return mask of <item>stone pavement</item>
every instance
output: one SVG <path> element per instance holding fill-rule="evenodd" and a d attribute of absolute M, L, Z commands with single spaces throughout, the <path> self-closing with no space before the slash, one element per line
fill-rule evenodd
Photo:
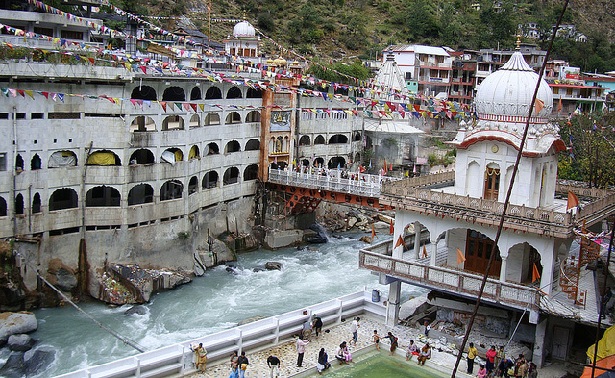
<path fill-rule="evenodd" d="M 324 327 L 322 331 L 327 331 L 317 337 L 313 334 L 306 350 L 303 367 L 296 367 L 297 355 L 294 340 L 285 342 L 273 347 L 259 351 L 246 353 L 250 364 L 245 374 L 246 378 L 268 378 L 270 373 L 265 360 L 270 355 L 276 355 L 281 361 L 280 377 L 285 378 L 304 374 L 315 367 L 319 350 L 324 347 L 335 370 L 340 368 L 334 357 L 340 342 L 353 338 L 350 330 L 351 318 L 345 322 L 331 327 Z M 361 316 L 357 346 L 351 346 L 351 351 L 373 345 L 372 338 L 373 330 L 377 329 L 380 336 L 386 336 L 389 331 L 399 338 L 398 354 L 403 356 L 410 339 L 414 339 L 419 347 L 423 346 L 425 339 L 421 330 L 401 325 L 391 327 L 384 325 L 381 321 L 367 317 Z M 455 351 L 442 340 L 429 338 L 430 345 L 434 346 L 432 357 L 425 365 L 450 374 L 456 361 Z M 192 374 L 191 378 L 225 378 L 229 376 L 230 370 L 230 364 L 227 360 L 208 365 L 206 372 Z M 563 378 L 566 374 L 562 367 L 553 365 L 544 369 L 539 369 L 539 377 L 544 378 Z M 466 378 L 471 377 L 465 373 L 466 369 L 465 359 L 461 360 L 456 377 Z M 381 349 L 388 350 L 390 345 L 388 339 L 381 341 Z"/>

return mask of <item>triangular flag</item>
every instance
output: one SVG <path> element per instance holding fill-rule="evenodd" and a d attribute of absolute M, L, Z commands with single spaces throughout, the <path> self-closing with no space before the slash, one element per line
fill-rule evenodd
<path fill-rule="evenodd" d="M 536 97 L 535 104 L 535 110 L 536 114 L 540 113 L 544 107 L 544 102 L 541 100 L 537 98 Z"/>
<path fill-rule="evenodd" d="M 390 222 L 390 225 L 389 229 L 391 236 L 394 232 L 394 224 L 392 219 Z"/>
<path fill-rule="evenodd" d="M 422 251 L 421 258 L 426 258 L 428 257 L 427 248 L 426 250 L 426 245 L 423 245 L 423 249 Z"/>
<path fill-rule="evenodd" d="M 403 245 L 405 250 L 406 248 L 403 237 L 401 236 L 403 235 L 399 235 L 398 239 L 395 245 L 395 249 L 396 248 Z"/>
<path fill-rule="evenodd" d="M 371 228 L 372 232 L 371 235 L 372 239 L 375 237 L 376 233 L 374 224 L 372 224 Z"/>
<path fill-rule="evenodd" d="M 457 259 L 457 263 L 458 265 L 463 263 L 467 260 L 466 259 L 462 251 L 458 248 L 456 249 Z"/>
<path fill-rule="evenodd" d="M 579 200 L 576 194 L 571 191 L 568 191 L 567 204 L 567 211 L 571 209 L 572 208 L 576 208 L 578 205 L 579 207 Z"/>
<path fill-rule="evenodd" d="M 532 273 L 532 283 L 533 283 L 539 279 L 540 279 L 540 274 L 537 267 L 535 263 L 533 264 Z"/>
<path fill-rule="evenodd" d="M 562 111 L 563 108 L 562 99 L 560 96 L 557 108 L 557 111 L 558 113 Z"/>

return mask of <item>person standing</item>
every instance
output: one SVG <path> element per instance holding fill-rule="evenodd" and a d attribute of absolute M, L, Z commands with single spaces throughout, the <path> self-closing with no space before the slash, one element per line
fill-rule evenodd
<path fill-rule="evenodd" d="M 305 340 L 310 340 L 311 335 L 312 331 L 312 323 L 309 318 L 308 319 L 307 318 L 303 324 L 303 327 L 302 332 L 304 341 Z"/>
<path fill-rule="evenodd" d="M 431 329 L 431 326 L 427 320 L 425 320 L 424 324 L 425 328 L 424 335 L 425 333 L 425 337 L 429 337 L 428 336 Z"/>
<path fill-rule="evenodd" d="M 267 359 L 267 364 L 270 370 L 270 378 L 279 378 L 279 371 L 281 362 L 278 357 L 274 356 L 275 355 L 270 355 Z"/>
<path fill-rule="evenodd" d="M 202 343 L 198 343 L 200 344 L 194 349 L 193 350 L 195 354 L 196 358 L 196 360 L 195 367 L 202 372 L 206 370 L 207 356 L 207 351 L 205 347 L 204 347 Z"/>
<path fill-rule="evenodd" d="M 245 372 L 249 364 L 249 362 L 246 356 L 245 355 L 245 351 L 242 351 L 240 356 L 238 358 L 238 365 L 239 369 L 238 370 L 238 374 L 239 378 L 244 378 L 245 376 Z"/>
<path fill-rule="evenodd" d="M 352 333 L 352 342 L 353 340 L 355 347 L 358 340 L 358 328 L 360 327 L 359 322 L 360 318 L 358 317 L 356 317 L 351 324 L 351 328 L 350 329 Z"/>
<path fill-rule="evenodd" d="M 398 338 L 391 333 L 393 332 L 388 332 L 387 336 L 383 337 L 389 339 L 390 343 L 390 351 L 391 355 L 394 355 L 395 351 L 398 346 Z"/>
<path fill-rule="evenodd" d="M 310 342 L 306 340 L 304 340 L 302 335 L 300 335 L 296 343 L 296 347 L 298 355 L 297 362 L 297 367 L 302 367 L 302 365 L 306 348 L 306 345 Z"/>
<path fill-rule="evenodd" d="M 497 352 L 495 362 L 496 372 L 496 376 L 500 376 L 501 372 L 500 365 L 501 363 L 505 358 L 504 346 L 500 346 L 499 350 Z"/>
<path fill-rule="evenodd" d="M 322 331 L 322 329 L 323 323 L 321 318 L 320 317 L 315 315 L 313 319 L 312 328 L 315 332 L 317 338 Z"/>
<path fill-rule="evenodd" d="M 475 359 L 478 354 L 478 351 L 473 342 L 470 342 L 467 355 L 467 373 L 471 375 L 473 374 L 473 370 L 474 362 Z"/>
<path fill-rule="evenodd" d="M 377 350 L 379 351 L 380 349 L 380 344 L 379 346 L 380 340 L 380 336 L 377 331 L 378 330 L 374 330 L 373 333 L 373 341 L 375 344 Z"/>
<path fill-rule="evenodd" d="M 495 345 L 492 345 L 490 349 L 486 352 L 486 370 L 490 375 L 493 371 L 496 365 L 495 366 L 495 361 L 498 351 L 497 353 Z"/>
<path fill-rule="evenodd" d="M 238 378 L 238 355 L 236 351 L 233 351 L 230 357 L 231 372 L 230 373 L 229 378 Z"/>
<path fill-rule="evenodd" d="M 326 369 L 330 367 L 331 365 L 328 361 L 328 355 L 323 347 L 321 349 L 318 356 L 317 367 L 318 373 L 320 374 Z"/>

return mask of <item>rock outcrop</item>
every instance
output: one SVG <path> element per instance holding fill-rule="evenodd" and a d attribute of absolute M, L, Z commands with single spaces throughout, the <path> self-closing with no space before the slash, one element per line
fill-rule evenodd
<path fill-rule="evenodd" d="M 22 334 L 32 332 L 37 329 L 37 320 L 35 315 L 30 312 L 22 312 L 12 313 L 6 312 L 4 313 L 0 313 L 0 341 L 6 342 L 11 335 Z"/>

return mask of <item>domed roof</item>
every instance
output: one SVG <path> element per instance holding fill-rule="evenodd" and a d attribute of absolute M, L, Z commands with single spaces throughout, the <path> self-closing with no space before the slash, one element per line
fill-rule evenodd
<path fill-rule="evenodd" d="M 480 84 L 475 98 L 476 110 L 480 118 L 489 115 L 514 116 L 527 117 L 531 103 L 535 87 L 539 77 L 527 63 L 520 51 L 515 51 L 509 61 L 497 71 L 491 74 Z M 546 117 L 551 114 L 553 105 L 553 94 L 546 81 L 542 80 L 536 97 L 544 104 L 543 109 L 537 113 L 535 108 L 532 113 L 532 117 Z"/>
<path fill-rule="evenodd" d="M 233 36 L 236 37 L 255 37 L 256 33 L 255 29 L 249 22 L 244 20 L 238 23 L 234 26 L 233 32 Z"/>
<path fill-rule="evenodd" d="M 288 63 L 287 62 L 284 58 L 280 57 L 276 58 L 273 63 L 277 66 L 280 67 L 280 66 L 284 66 Z"/>

